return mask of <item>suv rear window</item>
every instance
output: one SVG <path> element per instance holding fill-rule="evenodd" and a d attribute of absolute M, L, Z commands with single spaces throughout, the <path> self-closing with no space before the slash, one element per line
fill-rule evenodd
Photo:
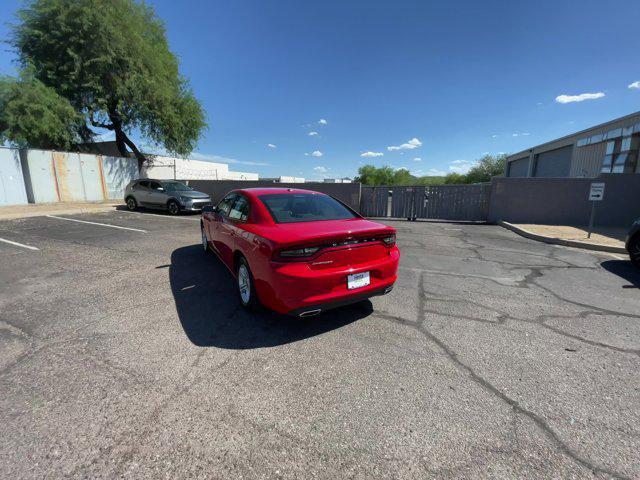
<path fill-rule="evenodd" d="M 356 215 L 338 201 L 326 195 L 318 194 L 292 194 L 272 194 L 259 196 L 259 198 L 269 211 L 273 219 L 277 223 L 287 223 L 345 219 L 356 218 Z"/>

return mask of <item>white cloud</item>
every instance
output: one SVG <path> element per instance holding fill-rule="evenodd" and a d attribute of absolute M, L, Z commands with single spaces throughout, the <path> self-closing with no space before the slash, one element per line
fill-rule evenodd
<path fill-rule="evenodd" d="M 640 81 L 636 81 L 628 85 L 628 88 L 631 89 L 640 89 Z"/>
<path fill-rule="evenodd" d="M 596 93 L 585 93 L 577 95 L 561 95 L 556 97 L 555 100 L 558 103 L 564 104 L 568 103 L 581 102 L 587 100 L 592 100 L 601 98 L 606 95 L 602 92 L 598 92 Z"/>
<path fill-rule="evenodd" d="M 322 157 L 323 155 L 323 153 L 321 151 L 317 150 L 314 151 L 310 154 L 315 157 Z"/>
<path fill-rule="evenodd" d="M 513 132 L 512 137 L 524 136 L 528 136 L 531 134 L 527 132 L 522 132 L 524 133 L 514 133 Z"/>
<path fill-rule="evenodd" d="M 322 174 L 326 174 L 328 171 L 328 169 L 326 167 L 322 166 L 317 166 L 313 168 L 316 173 Z"/>
<path fill-rule="evenodd" d="M 448 173 L 445 171 L 433 168 L 427 171 L 427 174 L 433 176 L 444 176 Z"/>
<path fill-rule="evenodd" d="M 317 122 L 322 125 L 327 125 L 327 123 L 328 123 L 326 119 L 322 118 Z"/>
<path fill-rule="evenodd" d="M 387 150 L 391 151 L 402 150 L 409 150 L 417 148 L 423 145 L 422 144 L 422 143 L 419 139 L 415 138 L 410 139 L 408 142 L 398 146 L 389 146 L 388 145 Z"/>
<path fill-rule="evenodd" d="M 278 147 L 274 144 L 270 143 L 266 145 L 269 146 L 267 147 L 274 149 Z"/>
<path fill-rule="evenodd" d="M 499 137 L 499 134 L 494 134 L 490 137 L 495 138 Z"/>
<path fill-rule="evenodd" d="M 310 136 L 317 136 L 318 134 L 318 132 L 316 131 L 311 131 L 307 134 Z"/>
<path fill-rule="evenodd" d="M 364 152 L 359 156 L 367 158 L 378 157 L 385 155 L 381 152 L 365 151 L 367 152 Z"/>
<path fill-rule="evenodd" d="M 413 158 L 413 161 L 416 162 L 421 162 L 422 160 L 422 158 L 418 157 Z"/>

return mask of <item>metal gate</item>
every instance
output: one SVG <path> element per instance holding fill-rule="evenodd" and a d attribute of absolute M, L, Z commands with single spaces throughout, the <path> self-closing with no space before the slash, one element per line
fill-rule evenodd
<path fill-rule="evenodd" d="M 360 211 L 364 216 L 373 217 L 412 218 L 472 221 L 487 221 L 490 191 L 490 184 L 485 184 L 460 185 L 418 186 L 362 186 Z"/>

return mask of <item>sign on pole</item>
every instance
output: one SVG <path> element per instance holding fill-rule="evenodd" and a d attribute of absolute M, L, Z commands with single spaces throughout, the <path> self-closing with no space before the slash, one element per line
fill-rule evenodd
<path fill-rule="evenodd" d="M 592 203 L 591 214 L 590 218 L 587 238 L 590 238 L 593 229 L 595 217 L 595 201 L 603 201 L 604 195 L 605 183 L 601 182 L 595 182 L 590 185 L 589 199 Z"/>
<path fill-rule="evenodd" d="M 591 183 L 589 197 L 589 201 L 602 201 L 604 196 L 605 183 Z"/>

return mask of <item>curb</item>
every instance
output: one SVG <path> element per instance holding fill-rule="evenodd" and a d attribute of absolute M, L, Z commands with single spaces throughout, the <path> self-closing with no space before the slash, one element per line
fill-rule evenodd
<path fill-rule="evenodd" d="M 596 244 L 589 243 L 577 240 L 568 240 L 536 234 L 504 221 L 499 221 L 498 225 L 514 232 L 523 237 L 541 242 L 583 249 L 613 253 L 627 254 L 625 247 L 619 247 Z"/>
<path fill-rule="evenodd" d="M 89 208 L 85 207 L 64 209 L 42 210 L 26 211 L 18 213 L 8 213 L 6 214 L 0 213 L 0 221 L 5 220 L 9 220 L 50 215 L 67 215 L 72 214 L 97 213 L 112 211 L 116 210 L 121 204 L 110 204 L 102 207 L 94 208 Z"/>

